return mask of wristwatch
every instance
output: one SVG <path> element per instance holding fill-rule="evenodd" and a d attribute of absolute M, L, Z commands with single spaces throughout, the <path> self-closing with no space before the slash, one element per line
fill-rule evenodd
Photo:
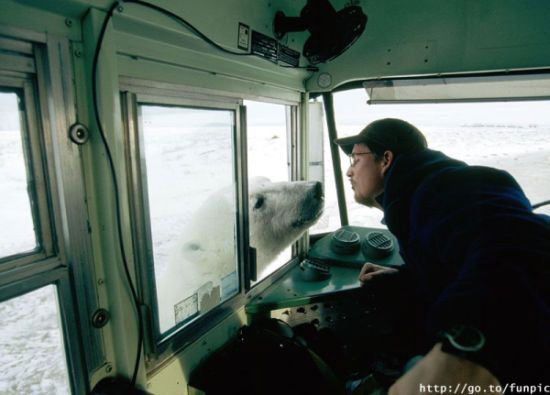
<path fill-rule="evenodd" d="M 439 333 L 439 337 L 442 342 L 442 351 L 475 361 L 477 360 L 476 356 L 479 356 L 485 345 L 486 341 L 485 335 L 478 329 L 472 326 L 466 325 L 458 325 Z"/>

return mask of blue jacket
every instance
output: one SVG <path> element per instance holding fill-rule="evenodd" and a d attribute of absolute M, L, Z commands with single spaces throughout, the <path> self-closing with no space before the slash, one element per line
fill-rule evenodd
<path fill-rule="evenodd" d="M 528 383 L 548 383 L 549 375 L 550 337 L 550 219 L 546 216 L 534 214 L 530 203 L 517 183 L 507 172 L 487 167 L 470 166 L 431 149 L 416 153 L 398 156 L 385 177 L 384 194 L 378 198 L 383 207 L 387 226 L 399 241 L 400 252 L 405 262 L 401 275 L 413 284 L 414 293 L 421 306 L 426 330 L 433 338 L 441 330 L 462 324 L 475 326 L 485 334 L 488 342 L 476 360 L 487 368 L 503 382 Z"/>

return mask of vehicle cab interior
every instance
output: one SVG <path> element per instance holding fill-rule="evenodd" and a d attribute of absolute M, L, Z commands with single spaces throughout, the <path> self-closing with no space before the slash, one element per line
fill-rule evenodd
<path fill-rule="evenodd" d="M 496 167 L 514 175 L 537 214 L 550 214 L 550 3 L 536 0 L 437 1 L 371 0 L 0 0 L 0 324 L 0 393 L 73 394 L 382 394 L 401 376 L 416 344 L 412 329 L 418 323 L 413 311 L 397 315 L 408 302 L 407 290 L 359 283 L 358 274 L 366 261 L 397 270 L 405 264 L 397 237 L 388 230 L 382 210 L 357 204 L 346 173 L 351 163 L 334 140 L 358 134 L 370 121 L 400 117 L 424 132 L 430 148 L 471 164 Z"/>

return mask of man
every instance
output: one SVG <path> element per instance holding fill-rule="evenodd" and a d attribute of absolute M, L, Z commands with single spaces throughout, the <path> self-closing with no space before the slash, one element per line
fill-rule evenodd
<path fill-rule="evenodd" d="M 548 217 L 534 214 L 531 205 L 514 179 L 506 172 L 486 167 L 471 166 L 429 149 L 422 133 L 412 125 L 399 119 L 383 119 L 371 123 L 355 136 L 338 139 L 334 141 L 350 156 L 351 164 L 347 172 L 357 203 L 382 209 L 388 229 L 397 237 L 405 264 L 399 271 L 368 263 L 362 268 L 359 279 L 363 284 L 388 274 L 411 288 L 411 295 L 404 295 L 403 304 L 409 304 L 413 298 L 420 306 L 418 317 L 433 348 L 390 388 L 390 394 L 412 394 L 426 392 L 459 392 L 480 386 L 482 393 L 503 392 L 505 384 L 550 384 L 547 358 L 550 354 L 550 277 L 550 221 Z"/>

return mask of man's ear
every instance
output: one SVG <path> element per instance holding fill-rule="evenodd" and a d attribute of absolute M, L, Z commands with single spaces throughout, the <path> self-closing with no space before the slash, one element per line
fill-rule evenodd
<path fill-rule="evenodd" d="M 391 167 L 391 163 L 392 164 L 394 159 L 394 155 L 392 151 L 386 150 L 383 155 L 382 160 L 382 174 L 385 174 L 387 170 Z"/>

